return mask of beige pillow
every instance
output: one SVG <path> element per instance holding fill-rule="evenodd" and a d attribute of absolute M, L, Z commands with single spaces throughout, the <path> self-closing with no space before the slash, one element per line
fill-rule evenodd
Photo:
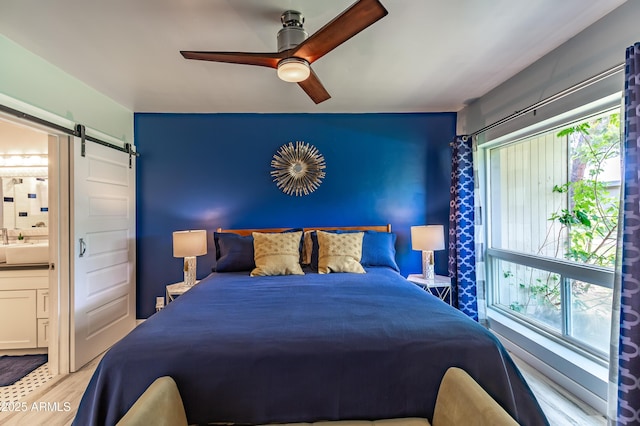
<path fill-rule="evenodd" d="M 364 233 L 362 232 L 340 234 L 317 231 L 319 249 L 318 268 L 318 272 L 322 274 L 334 272 L 366 273 L 360 262 L 362 254 L 362 244 Z"/>
<path fill-rule="evenodd" d="M 304 275 L 300 265 L 300 243 L 302 235 L 302 231 L 297 232 L 283 233 L 252 233 L 254 241 L 254 257 L 256 268 L 251 271 L 251 276 L 292 275 Z"/>

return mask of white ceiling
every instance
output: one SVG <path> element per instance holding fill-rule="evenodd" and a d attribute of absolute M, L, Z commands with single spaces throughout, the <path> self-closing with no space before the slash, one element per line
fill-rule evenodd
<path fill-rule="evenodd" d="M 280 81 L 272 69 L 262 67 L 184 60 L 178 50 L 275 52 L 280 13 L 289 9 L 300 10 L 306 17 L 305 28 L 311 35 L 356 0 L 348 0 L 0 0 L 0 32 L 4 35 L 135 112 L 415 112 L 458 111 L 470 100 L 481 96 L 561 44 L 624 2 L 617 0 L 381 0 L 390 14 L 313 64 L 313 68 L 333 98 L 316 106 L 297 85 Z"/>

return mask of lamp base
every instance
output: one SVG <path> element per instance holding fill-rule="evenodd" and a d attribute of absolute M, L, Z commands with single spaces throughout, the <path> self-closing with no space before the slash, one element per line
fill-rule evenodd
<path fill-rule="evenodd" d="M 422 274 L 424 279 L 431 280 L 435 280 L 434 263 L 434 255 L 433 251 L 422 251 Z"/>
<path fill-rule="evenodd" d="M 184 257 L 184 282 L 186 286 L 192 287 L 196 282 L 196 257 L 194 256 Z"/>

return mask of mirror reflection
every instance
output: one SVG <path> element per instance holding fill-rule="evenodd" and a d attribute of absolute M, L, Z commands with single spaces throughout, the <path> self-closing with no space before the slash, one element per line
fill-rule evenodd
<path fill-rule="evenodd" d="M 16 243 L 42 243 L 47 241 L 49 224 L 48 175 L 48 151 L 49 137 L 47 133 L 16 123 L 0 120 L 0 245 L 4 245 Z"/>
<path fill-rule="evenodd" d="M 2 182 L 0 195 L 3 201 L 1 206 L 2 228 L 13 229 L 21 229 L 39 227 L 48 227 L 48 183 L 46 177 L 0 177 L 0 181 Z"/>

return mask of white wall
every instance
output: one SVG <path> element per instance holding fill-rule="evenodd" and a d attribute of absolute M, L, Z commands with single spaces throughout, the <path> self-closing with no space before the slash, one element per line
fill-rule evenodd
<path fill-rule="evenodd" d="M 115 138 L 123 142 L 133 143 L 133 113 L 109 98 L 95 90 L 0 34 L 0 100 L 6 101 L 2 95 L 77 124 L 81 124 Z"/>
<path fill-rule="evenodd" d="M 640 1 L 629 0 L 611 13 L 533 64 L 515 76 L 464 108 L 458 115 L 457 134 L 469 134 L 546 98 L 570 87 L 614 66 L 624 63 L 626 48 L 640 40 L 639 24 L 640 20 Z M 479 137 L 481 143 L 554 116 L 561 112 L 571 109 L 622 90 L 624 86 L 623 72 L 580 92 L 532 113 Z"/>

